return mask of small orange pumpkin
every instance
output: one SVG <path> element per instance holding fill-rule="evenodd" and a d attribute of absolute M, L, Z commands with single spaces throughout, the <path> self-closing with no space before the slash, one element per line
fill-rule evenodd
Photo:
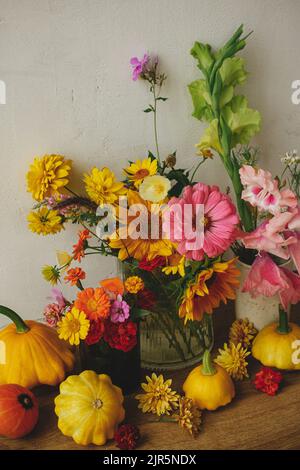
<path fill-rule="evenodd" d="M 33 430 L 37 423 L 39 414 L 38 403 L 36 398 L 31 391 L 19 385 L 14 384 L 0 385 L 0 435 L 14 439 L 23 437 L 30 433 Z"/>

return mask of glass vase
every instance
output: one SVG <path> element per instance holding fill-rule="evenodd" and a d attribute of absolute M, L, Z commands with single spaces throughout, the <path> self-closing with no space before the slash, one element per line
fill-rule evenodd
<path fill-rule="evenodd" d="M 140 321 L 139 329 L 140 333 L 140 345 L 141 367 L 153 370 L 178 370 L 200 362 L 205 349 L 211 350 L 213 346 L 213 328 L 211 315 L 204 315 L 203 321 L 188 321 L 185 325 L 183 320 L 179 318 L 178 309 L 180 302 L 180 280 L 164 275 L 159 269 L 151 272 L 139 269 L 135 264 L 124 262 L 119 264 L 119 276 L 125 279 L 130 276 L 138 276 L 144 280 L 145 289 L 138 294 L 138 306 L 146 315 Z"/>

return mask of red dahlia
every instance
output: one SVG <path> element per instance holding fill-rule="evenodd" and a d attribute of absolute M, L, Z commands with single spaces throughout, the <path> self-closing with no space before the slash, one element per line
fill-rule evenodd
<path fill-rule="evenodd" d="M 140 433 L 138 427 L 134 425 L 126 424 L 122 424 L 118 429 L 115 434 L 114 438 L 116 442 L 118 448 L 122 449 L 123 450 L 133 450 L 136 446 L 137 444 L 140 439 Z"/>
<path fill-rule="evenodd" d="M 274 396 L 278 390 L 280 382 L 284 379 L 281 373 L 272 369 L 268 367 L 262 367 L 261 369 L 255 376 L 254 384 L 257 390 L 259 390 L 271 396 Z"/>

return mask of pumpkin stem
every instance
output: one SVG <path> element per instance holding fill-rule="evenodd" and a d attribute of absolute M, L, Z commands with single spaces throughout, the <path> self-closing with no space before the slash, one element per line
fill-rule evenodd
<path fill-rule="evenodd" d="M 288 334 L 291 330 L 291 328 L 289 326 L 288 320 L 287 313 L 282 307 L 280 304 L 279 309 L 279 323 L 277 328 L 277 332 L 281 334 Z"/>
<path fill-rule="evenodd" d="M 216 374 L 217 371 L 212 362 L 211 355 L 209 350 L 205 350 L 203 355 L 202 362 L 202 366 L 201 373 L 204 375 L 212 375 Z"/>
<path fill-rule="evenodd" d="M 14 322 L 16 329 L 17 333 L 25 333 L 29 331 L 30 329 L 19 315 L 8 307 L 2 306 L 0 304 L 0 313 L 4 315 Z"/>

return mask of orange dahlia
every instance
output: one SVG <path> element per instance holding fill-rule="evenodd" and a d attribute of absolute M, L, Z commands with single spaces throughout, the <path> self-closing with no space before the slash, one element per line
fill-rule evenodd
<path fill-rule="evenodd" d="M 211 314 L 215 308 L 219 307 L 220 303 L 223 302 L 226 304 L 228 299 L 235 299 L 235 291 L 239 284 L 239 271 L 236 267 L 236 258 L 223 262 L 214 262 L 211 267 L 203 270 L 196 276 L 196 281 L 190 284 L 185 291 L 181 305 L 179 309 L 179 316 L 186 321 L 191 320 L 201 320 L 204 313 Z"/>
<path fill-rule="evenodd" d="M 105 291 L 102 287 L 94 289 L 92 288 L 87 288 L 77 294 L 77 298 L 74 303 L 75 307 L 84 312 L 89 320 L 106 319 L 109 315 L 111 305 L 109 297 Z"/>

